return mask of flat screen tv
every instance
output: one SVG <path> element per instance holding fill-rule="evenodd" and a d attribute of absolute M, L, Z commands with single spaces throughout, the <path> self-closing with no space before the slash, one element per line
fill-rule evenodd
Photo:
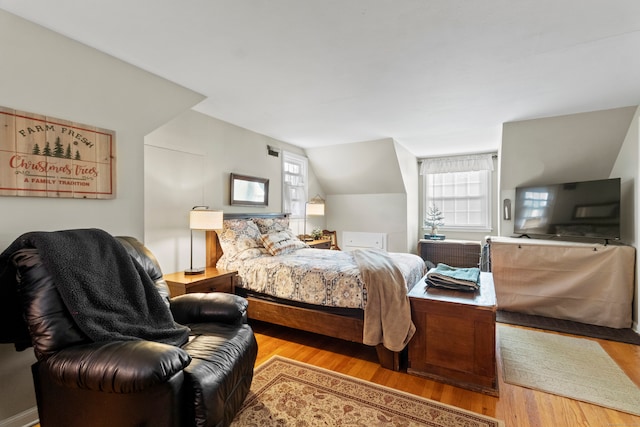
<path fill-rule="evenodd" d="M 621 195 L 620 178 L 607 179 L 546 185 L 539 185 L 516 188 L 516 197 L 514 209 L 514 233 L 524 236 L 543 238 L 564 237 L 615 240 L 620 240 L 620 203 Z"/>

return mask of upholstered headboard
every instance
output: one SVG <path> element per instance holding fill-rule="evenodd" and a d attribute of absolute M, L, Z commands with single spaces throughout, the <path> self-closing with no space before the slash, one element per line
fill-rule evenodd
<path fill-rule="evenodd" d="M 218 260 L 222 257 L 223 252 L 218 239 L 217 233 L 214 231 L 206 231 L 206 267 L 215 267 Z M 239 219 L 262 218 L 286 218 L 291 215 L 288 213 L 223 213 L 223 219 Z"/>

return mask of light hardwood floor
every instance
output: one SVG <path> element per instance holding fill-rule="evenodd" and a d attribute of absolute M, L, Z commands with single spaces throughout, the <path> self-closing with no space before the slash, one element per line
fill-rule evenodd
<path fill-rule="evenodd" d="M 504 383 L 502 379 L 502 366 L 498 351 L 498 371 L 500 394 L 497 398 L 421 378 L 401 372 L 395 372 L 379 367 L 374 349 L 366 346 L 262 323 L 252 323 L 259 345 L 257 366 L 274 355 L 278 355 L 335 371 L 472 411 L 504 420 L 507 427 L 573 427 L 582 426 L 623 427 L 640 426 L 640 417 L 565 398 Z M 596 339 L 634 382 L 640 386 L 640 346 Z"/>
<path fill-rule="evenodd" d="M 395 372 L 379 367 L 374 348 L 358 344 L 259 322 L 251 322 L 259 345 L 256 367 L 274 355 L 278 355 L 335 371 L 451 405 L 504 420 L 507 427 L 627 427 L 640 427 L 640 417 L 565 398 L 504 383 L 502 379 L 502 367 L 498 351 L 498 370 L 500 397 L 493 397 L 399 372 Z M 636 384 L 640 386 L 640 346 L 596 339 Z"/>

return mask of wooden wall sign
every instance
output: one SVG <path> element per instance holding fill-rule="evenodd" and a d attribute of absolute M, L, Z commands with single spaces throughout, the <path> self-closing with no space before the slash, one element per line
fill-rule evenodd
<path fill-rule="evenodd" d="M 111 199 L 115 197 L 115 132 L 68 121 L 0 107 L 0 196 L 17 196 L 101 199 Z"/>

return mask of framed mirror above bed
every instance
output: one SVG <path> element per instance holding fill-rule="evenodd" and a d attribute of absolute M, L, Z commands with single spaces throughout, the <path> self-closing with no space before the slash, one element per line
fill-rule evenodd
<path fill-rule="evenodd" d="M 230 204 L 238 206 L 260 206 L 264 207 L 268 206 L 269 180 L 267 179 L 232 173 L 230 175 Z"/>

